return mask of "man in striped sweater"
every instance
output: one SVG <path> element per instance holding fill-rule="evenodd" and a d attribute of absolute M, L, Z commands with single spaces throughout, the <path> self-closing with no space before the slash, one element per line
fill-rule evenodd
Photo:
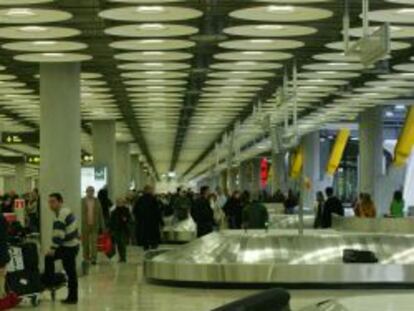
<path fill-rule="evenodd" d="M 79 252 L 79 233 L 77 220 L 72 212 L 67 208 L 63 207 L 63 196 L 59 193 L 54 193 L 49 196 L 48 203 L 50 208 L 55 215 L 53 226 L 52 249 L 47 253 L 45 261 L 45 278 L 48 284 L 44 284 L 55 286 L 54 278 L 55 274 L 55 267 L 54 262 L 57 260 L 62 260 L 63 266 L 68 278 L 68 297 L 61 303 L 68 304 L 76 304 L 78 300 L 78 283 L 76 265 L 76 258 Z"/>

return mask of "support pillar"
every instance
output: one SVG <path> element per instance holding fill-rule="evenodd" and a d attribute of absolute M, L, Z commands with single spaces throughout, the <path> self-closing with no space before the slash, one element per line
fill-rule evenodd
<path fill-rule="evenodd" d="M 116 151 L 116 128 L 114 120 L 97 120 L 92 123 L 92 132 L 93 150 L 94 166 L 102 166 L 107 168 L 107 178 L 108 182 L 107 182 L 109 197 L 113 199 L 115 191 Z M 100 189 L 96 189 L 97 191 Z"/>
<path fill-rule="evenodd" d="M 253 200 L 254 199 L 260 199 L 262 190 L 261 185 L 261 177 L 260 179 L 261 171 L 261 159 L 260 158 L 256 158 L 251 161 L 252 168 L 251 191 L 251 192 Z"/>
<path fill-rule="evenodd" d="M 360 156 L 359 179 L 359 191 L 370 194 L 374 200 L 374 202 L 379 202 L 379 196 L 377 183 L 384 174 L 383 136 L 383 111 L 381 107 L 376 107 L 368 109 L 360 114 L 359 132 L 360 138 Z"/>
<path fill-rule="evenodd" d="M 15 190 L 16 186 L 16 180 L 15 176 L 5 176 L 4 179 L 4 191 L 6 192 L 10 192 L 11 190 Z"/>
<path fill-rule="evenodd" d="M 288 190 L 288 176 L 287 167 L 285 159 L 286 158 L 286 154 L 285 152 L 282 152 L 278 153 L 272 153 L 272 187 L 273 195 L 277 190 L 281 190 L 285 194 Z"/>
<path fill-rule="evenodd" d="M 60 192 L 63 196 L 65 206 L 73 211 L 79 223 L 81 223 L 80 201 L 81 197 L 80 173 L 81 169 L 81 124 L 80 101 L 80 63 L 45 63 L 40 65 L 40 129 L 40 190 L 43 210 L 41 214 L 41 243 L 43 253 L 50 248 L 51 241 L 53 213 L 47 209 L 48 195 L 54 192 Z"/>
<path fill-rule="evenodd" d="M 130 148 L 129 143 L 124 142 L 120 142 L 116 144 L 116 167 L 115 182 L 116 180 L 115 189 L 115 198 L 126 195 L 129 190 L 130 184 L 130 175 L 131 177 L 130 170 Z"/>
<path fill-rule="evenodd" d="M 130 160 L 131 170 L 131 180 L 134 181 L 136 191 L 142 188 L 141 181 L 142 178 L 140 164 L 139 159 L 139 155 L 137 154 L 132 154 Z"/>
<path fill-rule="evenodd" d="M 16 186 L 15 190 L 18 195 L 22 195 L 23 194 L 28 190 L 26 186 L 26 164 L 22 162 L 15 165 L 15 174 Z"/>
<path fill-rule="evenodd" d="M 308 208 L 312 208 L 316 199 L 316 193 L 319 189 L 320 181 L 320 136 L 319 131 L 310 133 L 303 137 L 302 142 L 304 150 L 303 176 L 301 190 L 301 195 L 303 207 Z"/>

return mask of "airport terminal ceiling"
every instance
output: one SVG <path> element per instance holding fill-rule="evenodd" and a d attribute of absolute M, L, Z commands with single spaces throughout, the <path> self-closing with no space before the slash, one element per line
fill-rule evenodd
<path fill-rule="evenodd" d="M 298 113 L 297 134 L 302 135 L 320 128 L 327 123 L 355 121 L 360 112 L 370 107 L 395 103 L 409 104 L 414 84 L 414 65 L 411 58 L 414 33 L 414 2 L 409 0 L 369 1 L 370 34 L 386 22 L 390 22 L 390 56 L 366 69 L 356 55 L 345 55 L 342 31 L 345 1 L 313 0 L 176 0 L 48 0 L 0 0 L 0 57 L 3 70 L 0 74 L 0 117 L 3 133 L 33 133 L 33 137 L 21 144 L 3 144 L 0 148 L 0 157 L 38 156 L 37 133 L 39 129 L 39 61 L 82 60 L 81 94 L 82 108 L 82 146 L 84 154 L 91 154 L 91 122 L 101 119 L 117 119 L 117 140 L 131 142 L 155 176 L 159 177 L 171 171 L 190 179 L 208 168 L 218 148 L 223 148 L 232 132 L 239 146 L 246 146 L 265 136 L 269 128 L 263 124 L 279 125 L 288 136 L 294 122 L 294 110 Z M 349 0 L 350 45 L 363 35 L 361 15 L 362 1 Z M 293 68 L 296 63 L 298 69 L 297 82 L 293 83 Z M 288 86 L 284 99 L 280 100 L 282 85 Z M 297 96 L 295 100 L 290 100 L 293 93 Z M 289 81 L 283 79 L 285 72 Z"/>

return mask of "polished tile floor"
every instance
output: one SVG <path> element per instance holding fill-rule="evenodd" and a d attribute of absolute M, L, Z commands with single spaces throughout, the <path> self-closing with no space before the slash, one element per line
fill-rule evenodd
<path fill-rule="evenodd" d="M 61 306 L 59 302 L 52 303 L 48 295 L 43 296 L 41 305 L 36 309 L 40 311 L 53 310 L 112 311 L 134 310 L 147 311 L 207 311 L 226 303 L 253 293 L 255 290 L 231 290 L 178 288 L 148 284 L 142 276 L 142 253 L 134 248 L 129 255 L 129 263 L 121 264 L 102 259 L 98 266 L 92 269 L 90 275 L 82 278 L 80 282 L 81 292 L 80 302 L 78 306 Z M 377 291 L 371 290 L 367 291 L 345 290 L 301 290 L 292 292 L 292 310 L 294 311 L 313 303 L 332 298 L 336 298 L 351 311 L 414 311 L 414 291 L 390 290 Z M 65 294 L 65 290 L 60 290 L 59 295 L 61 299 Z M 28 311 L 32 308 L 24 308 Z"/>

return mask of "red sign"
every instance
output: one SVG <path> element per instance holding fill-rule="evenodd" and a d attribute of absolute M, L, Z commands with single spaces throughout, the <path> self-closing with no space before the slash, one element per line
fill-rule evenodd
<path fill-rule="evenodd" d="M 260 175 L 261 185 L 262 188 L 265 188 L 267 184 L 269 175 L 269 166 L 268 161 L 266 158 L 262 158 L 261 163 L 261 171 Z"/>

